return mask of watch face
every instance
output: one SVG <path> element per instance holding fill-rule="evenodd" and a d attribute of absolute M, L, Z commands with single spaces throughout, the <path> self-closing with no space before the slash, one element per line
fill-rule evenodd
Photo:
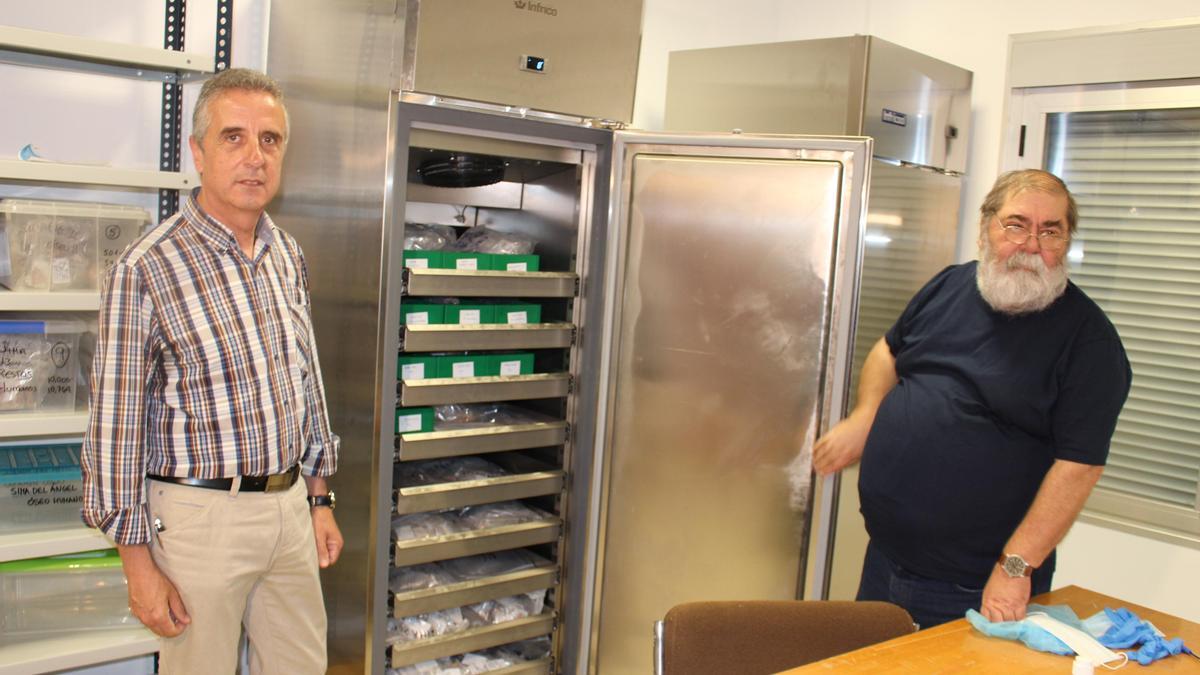
<path fill-rule="evenodd" d="M 1028 564 L 1023 559 L 1015 555 L 1010 555 L 1005 558 L 1003 566 L 1004 571 L 1010 576 L 1015 577 L 1022 577 Z"/>

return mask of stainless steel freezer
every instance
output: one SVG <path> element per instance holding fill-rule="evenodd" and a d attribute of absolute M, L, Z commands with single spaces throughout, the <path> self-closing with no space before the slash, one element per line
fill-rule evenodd
<path fill-rule="evenodd" d="M 747 132 L 794 134 L 828 133 L 870 136 L 875 140 L 855 343 L 853 380 L 873 343 L 883 335 L 923 283 L 954 260 L 969 136 L 972 75 L 969 71 L 873 36 L 856 36 L 677 51 L 670 54 L 665 128 L 680 131 L 743 130 Z M 820 587 L 814 597 L 851 598 L 856 590 L 866 538 L 858 511 L 856 466 L 848 469 L 822 493 L 818 518 L 831 528 L 819 535 L 817 546 L 833 549 L 833 555 L 820 555 L 828 567 L 814 570 L 814 580 Z M 825 511 L 836 511 L 836 517 L 824 518 Z"/>
<path fill-rule="evenodd" d="M 323 579 L 330 623 L 330 672 L 383 674 L 386 669 L 549 637 L 548 652 L 503 672 L 649 672 L 653 623 L 675 602 L 716 597 L 792 598 L 804 583 L 809 531 L 808 449 L 846 387 L 872 141 L 866 138 L 615 132 L 584 96 L 546 113 L 510 100 L 471 101 L 434 92 L 404 91 L 414 5 L 287 1 L 272 3 L 268 70 L 285 86 L 293 133 L 280 197 L 269 210 L 306 250 L 332 422 L 344 445 L 334 480 L 347 550 Z M 406 266 L 404 239 L 417 230 L 416 223 L 448 225 L 461 235 L 477 226 L 536 241 L 540 267 L 536 272 Z M 531 354 L 533 372 L 465 377 L 410 375 L 400 360 L 452 352 L 494 356 L 515 350 Z M 538 307 L 536 323 L 404 324 L 405 308 L 441 302 L 497 304 L 517 300 Z M 409 635 L 403 619 L 544 591 L 544 603 L 508 621 L 456 623 L 452 633 Z M 470 406 L 502 404 L 528 417 L 503 423 L 412 431 L 398 427 L 397 410 Z M 398 575 L 504 551 L 521 551 L 535 562 L 525 567 L 413 588 L 396 584 Z M 463 518 L 466 511 L 501 502 L 535 510 L 533 519 L 412 536 L 407 516 Z M 502 474 L 412 484 L 411 475 L 435 461 L 486 460 Z M 452 188 L 428 178 L 431 166 L 490 167 L 491 178 Z M 542 3 L 563 17 L 589 2 Z M 314 25 L 337 40 L 313 40 Z"/>

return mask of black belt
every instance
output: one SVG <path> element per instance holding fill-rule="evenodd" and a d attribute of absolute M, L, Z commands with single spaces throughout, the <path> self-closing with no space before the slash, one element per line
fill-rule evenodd
<path fill-rule="evenodd" d="M 300 473 L 300 465 L 296 465 L 285 472 L 266 476 L 242 476 L 239 491 L 254 492 L 272 492 L 286 490 L 296 483 Z M 194 487 L 231 491 L 233 486 L 234 478 L 215 478 L 209 479 L 203 478 L 148 475 L 149 479 Z"/>

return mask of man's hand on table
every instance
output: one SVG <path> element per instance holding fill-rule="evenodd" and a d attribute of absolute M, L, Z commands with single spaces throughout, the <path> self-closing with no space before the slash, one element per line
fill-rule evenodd
<path fill-rule="evenodd" d="M 1012 578 L 1001 569 L 999 565 L 995 565 L 983 592 L 980 613 L 991 622 L 1008 621 L 1018 621 L 1024 619 L 1031 594 L 1031 579 L 1027 577 Z"/>

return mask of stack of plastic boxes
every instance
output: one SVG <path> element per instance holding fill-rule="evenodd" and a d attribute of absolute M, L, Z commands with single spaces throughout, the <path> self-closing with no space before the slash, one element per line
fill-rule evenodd
<path fill-rule="evenodd" d="M 150 221 L 149 213 L 141 208 L 119 205 L 38 200 L 5 199 L 0 202 L 0 284 L 14 291 L 82 291 L 98 289 L 104 272 L 131 242 L 135 240 Z"/>

